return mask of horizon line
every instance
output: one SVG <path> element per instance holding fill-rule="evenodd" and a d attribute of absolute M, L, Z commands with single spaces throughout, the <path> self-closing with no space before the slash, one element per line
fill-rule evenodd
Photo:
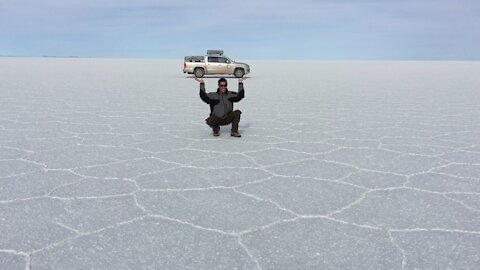
<path fill-rule="evenodd" d="M 265 59 L 241 58 L 241 61 L 293 61 L 316 62 L 480 62 L 480 59 L 473 59 L 469 60 L 463 59 L 269 59 Z M 129 60 L 163 60 L 170 61 L 183 60 L 183 58 L 171 58 L 149 57 L 120 57 L 98 56 L 74 56 L 76 55 L 69 56 L 53 55 L 31 56 L 5 55 L 0 55 L 0 58 L 34 58 L 67 59 L 109 59 L 114 60 L 112 59 L 122 60 L 120 59 Z"/>

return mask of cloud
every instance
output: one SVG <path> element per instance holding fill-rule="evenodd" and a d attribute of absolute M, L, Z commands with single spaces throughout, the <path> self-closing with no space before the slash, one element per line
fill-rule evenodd
<path fill-rule="evenodd" d="M 206 46 L 255 46 L 262 49 L 271 46 L 307 46 L 313 49 L 317 45 L 325 46 L 326 41 L 330 46 L 352 51 L 357 47 L 366 51 L 374 51 L 375 44 L 383 50 L 391 45 L 393 51 L 397 45 L 412 46 L 418 44 L 425 47 L 435 45 L 446 47 L 466 41 L 472 44 L 470 50 L 475 53 L 473 45 L 480 45 L 480 39 L 474 33 L 479 33 L 480 21 L 477 15 L 480 11 L 480 3 L 472 0 L 449 1 L 445 0 L 406 0 L 402 1 L 386 0 L 344 0 L 340 1 L 328 0 L 244 0 L 240 2 L 219 0 L 190 1 L 156 0 L 86 0 L 82 1 L 72 0 L 0 0 L 0 34 L 10 39 L 10 44 L 18 43 L 22 40 L 45 40 L 54 38 L 57 42 L 86 39 L 93 43 L 113 43 L 105 47 L 115 47 L 115 43 L 133 44 L 131 50 L 155 45 L 182 47 L 187 41 Z M 283 51 L 294 50 L 284 47 Z"/>
<path fill-rule="evenodd" d="M 412 27 L 416 24 L 421 27 L 430 24 L 444 25 L 459 24 L 477 16 L 479 5 L 470 0 L 458 1 L 433 0 L 401 1 L 378 1 L 354 0 L 334 1 L 292 0 L 266 0 L 262 1 L 254 0 L 245 0 L 240 3 L 235 1 L 205 0 L 200 2 L 161 0 L 86 0 L 82 1 L 72 0 L 18 0 L 7 3 L 3 0 L 1 4 L 0 19 L 3 25 L 38 28 L 52 28 L 64 24 L 74 27 L 80 25 L 99 26 L 117 24 L 121 25 L 146 23 L 152 25 L 168 25 L 173 28 L 197 30 L 209 27 L 230 28 L 258 24 L 262 26 L 278 27 L 289 26 L 293 27 L 310 26 L 326 27 L 345 26 L 354 27 L 360 25 L 379 26 L 383 25 L 398 28 L 404 26 Z"/>

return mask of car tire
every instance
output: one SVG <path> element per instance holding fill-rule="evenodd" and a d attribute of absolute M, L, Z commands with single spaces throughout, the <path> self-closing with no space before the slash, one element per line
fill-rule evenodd
<path fill-rule="evenodd" d="M 202 78 L 205 74 L 205 72 L 203 68 L 195 68 L 194 73 L 195 77 L 198 78 Z"/>
<path fill-rule="evenodd" d="M 236 78 L 240 78 L 244 76 L 245 73 L 243 69 L 242 68 L 238 68 L 234 70 L 234 75 Z"/>

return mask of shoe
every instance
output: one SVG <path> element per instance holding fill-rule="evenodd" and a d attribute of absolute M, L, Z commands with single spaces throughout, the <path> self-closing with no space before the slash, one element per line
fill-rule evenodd
<path fill-rule="evenodd" d="M 231 136 L 234 137 L 241 137 L 241 134 L 237 132 L 231 132 Z"/>

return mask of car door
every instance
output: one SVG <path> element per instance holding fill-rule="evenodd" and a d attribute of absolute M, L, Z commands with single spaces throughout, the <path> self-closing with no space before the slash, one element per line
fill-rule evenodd
<path fill-rule="evenodd" d="M 220 72 L 220 68 L 219 57 L 217 56 L 208 56 L 207 69 L 207 73 L 210 74 L 219 74 Z"/>
<path fill-rule="evenodd" d="M 219 74 L 229 74 L 233 73 L 233 67 L 232 63 L 228 58 L 224 57 L 218 57 L 219 67 L 218 65 L 219 70 Z"/>

